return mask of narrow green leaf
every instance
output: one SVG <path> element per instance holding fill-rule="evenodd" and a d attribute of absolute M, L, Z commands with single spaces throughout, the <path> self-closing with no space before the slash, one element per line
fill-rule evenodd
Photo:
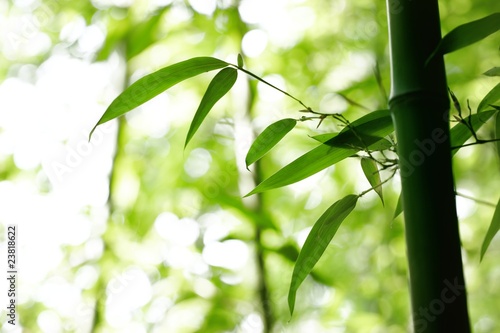
<path fill-rule="evenodd" d="M 493 104 L 500 100 L 500 83 L 498 83 L 493 89 L 489 91 L 487 95 L 482 99 L 478 106 L 477 111 L 478 112 L 480 112 L 487 108 L 490 104 Z"/>
<path fill-rule="evenodd" d="M 297 290 L 303 281 L 310 272 L 321 257 L 327 247 L 343 221 L 355 207 L 358 199 L 358 195 L 349 195 L 336 202 L 325 211 L 321 217 L 317 220 L 309 234 L 298 256 L 293 272 L 288 295 L 288 304 L 291 315 L 293 314 Z"/>
<path fill-rule="evenodd" d="M 89 134 L 89 139 L 97 126 L 118 117 L 135 108 L 182 81 L 195 76 L 199 74 L 228 66 L 228 63 L 212 57 L 197 57 L 164 68 L 143 77 L 135 82 L 126 89 L 112 102 Z"/>
<path fill-rule="evenodd" d="M 463 123 L 459 123 L 450 130 L 450 138 L 452 147 L 459 147 L 463 145 L 468 139 L 472 137 L 471 131 Z M 476 131 L 498 111 L 494 110 L 486 110 L 488 111 L 481 112 L 465 118 L 464 121 L 468 123 L 470 119 L 470 121 L 475 131 Z M 452 149 L 452 155 L 455 155 L 459 149 Z"/>
<path fill-rule="evenodd" d="M 297 122 L 295 119 L 287 118 L 278 121 L 270 125 L 259 135 L 257 137 L 251 146 L 248 152 L 245 160 L 247 169 L 249 165 L 250 165 L 261 158 L 271 149 L 290 131 L 294 128 Z"/>
<path fill-rule="evenodd" d="M 369 158 L 363 157 L 361 160 L 361 166 L 365 176 L 369 182 L 372 187 L 381 199 L 383 205 L 384 205 L 383 194 L 381 183 L 381 179 L 379 171 L 377 164 L 374 160 Z"/>
<path fill-rule="evenodd" d="M 500 230 L 500 200 L 499 200 L 494 213 L 493 218 L 486 234 L 481 248 L 480 261 L 482 261 L 483 257 L 496 233 Z"/>
<path fill-rule="evenodd" d="M 369 151 L 380 151 L 389 149 L 393 147 L 394 145 L 389 140 L 382 138 L 381 139 L 373 144 L 369 145 L 368 148 Z M 328 141 L 338 135 L 340 133 L 323 133 L 325 134 L 314 135 L 316 136 L 311 136 L 311 138 L 319 142 L 324 143 Z"/>
<path fill-rule="evenodd" d="M 244 64 L 242 55 L 240 54 L 238 54 L 237 63 L 238 63 L 238 67 L 243 67 Z"/>
<path fill-rule="evenodd" d="M 494 67 L 484 73 L 483 74 L 483 75 L 490 76 L 500 76 L 500 67 Z"/>
<path fill-rule="evenodd" d="M 262 182 L 246 196 L 291 184 L 306 178 L 342 160 L 351 156 L 360 150 L 364 145 L 369 146 L 378 141 L 383 137 L 393 132 L 393 127 L 391 118 L 388 110 L 378 110 L 364 116 L 351 124 L 348 129 L 298 158 Z M 361 144 L 359 137 L 364 140 Z"/>
<path fill-rule="evenodd" d="M 393 220 L 397 218 L 403 211 L 403 202 L 402 193 L 401 193 L 398 199 L 397 205 L 394 213 Z"/>
<path fill-rule="evenodd" d="M 495 128 L 496 136 L 497 139 L 500 139 L 500 113 L 498 113 L 496 117 L 496 124 Z M 497 153 L 500 159 L 500 141 L 497 141 L 496 144 L 497 149 Z"/>
<path fill-rule="evenodd" d="M 490 35 L 500 30 L 500 13 L 495 13 L 485 17 L 462 25 L 457 27 L 444 36 L 441 41 L 425 63 L 428 63 L 435 56 L 439 54 L 443 55 L 457 50 L 470 45 L 481 40 Z"/>
<path fill-rule="evenodd" d="M 225 68 L 216 75 L 210 83 L 203 97 L 192 121 L 186 137 L 185 148 L 209 112 L 218 100 L 220 100 L 232 87 L 236 81 L 237 77 L 237 70 L 233 68 Z"/>

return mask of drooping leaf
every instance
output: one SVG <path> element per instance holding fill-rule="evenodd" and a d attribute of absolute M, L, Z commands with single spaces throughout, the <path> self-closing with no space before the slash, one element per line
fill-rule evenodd
<path fill-rule="evenodd" d="M 481 40 L 490 35 L 500 30 L 500 13 L 495 13 L 485 17 L 459 26 L 454 29 L 444 36 L 436 48 L 425 63 L 429 63 L 433 57 L 439 54 L 443 55 L 457 50 L 470 45 Z"/>
<path fill-rule="evenodd" d="M 381 199 L 383 205 L 384 205 L 383 194 L 381 183 L 381 179 L 379 171 L 377 164 L 374 160 L 369 158 L 363 157 L 361 160 L 361 166 L 365 176 L 369 182 L 372 187 Z"/>
<path fill-rule="evenodd" d="M 185 148 L 209 112 L 218 100 L 222 98 L 232 87 L 236 81 L 237 77 L 237 70 L 233 68 L 223 68 L 213 79 L 210 83 L 203 97 L 192 121 L 186 137 Z"/>
<path fill-rule="evenodd" d="M 255 140 L 252 144 L 248 152 L 245 160 L 247 169 L 249 165 L 250 165 L 261 158 L 271 149 L 289 132 L 294 128 L 297 122 L 295 119 L 287 118 L 278 121 L 268 126 Z"/>
<path fill-rule="evenodd" d="M 486 234 L 481 248 L 480 261 L 482 261 L 483 257 L 496 233 L 500 230 L 500 200 L 499 200 L 494 213 L 493 218 Z"/>
<path fill-rule="evenodd" d="M 238 66 L 239 67 L 243 67 L 244 64 L 242 55 L 240 54 L 238 54 L 237 62 Z"/>
<path fill-rule="evenodd" d="M 393 219 L 396 219 L 403 211 L 403 202 L 402 193 L 401 193 L 398 199 L 398 200 L 394 214 Z"/>
<path fill-rule="evenodd" d="M 500 76 L 500 67 L 494 67 L 490 69 L 484 73 L 483 74 L 483 75 L 490 76 Z"/>
<path fill-rule="evenodd" d="M 228 66 L 227 62 L 211 57 L 197 57 L 164 68 L 143 77 L 135 82 L 122 92 L 108 107 L 100 119 L 89 134 L 89 139 L 97 126 L 120 116 L 144 103 L 173 86 L 182 81 L 195 76 L 199 74 Z"/>
<path fill-rule="evenodd" d="M 336 202 L 326 210 L 320 218 L 316 222 L 310 232 L 299 254 L 293 272 L 288 297 L 288 302 L 290 313 L 293 314 L 297 290 L 303 281 L 310 272 L 321 257 L 327 247 L 343 221 L 355 207 L 358 199 L 358 195 L 349 195 Z"/>
<path fill-rule="evenodd" d="M 366 146 L 368 147 L 385 136 L 393 132 L 393 126 L 388 110 L 378 110 L 366 115 L 354 122 L 347 128 L 338 135 L 303 155 L 284 167 L 273 175 L 265 180 L 249 193 L 246 196 L 291 184 L 306 178 L 342 160 L 351 156 Z M 361 143 L 359 138 L 363 138 Z"/>
<path fill-rule="evenodd" d="M 477 111 L 478 112 L 480 112 L 487 108 L 490 104 L 493 104 L 500 100 L 500 83 L 499 83 L 491 90 L 488 93 L 481 101 L 478 106 Z"/>
<path fill-rule="evenodd" d="M 459 123 L 450 130 L 450 138 L 452 147 L 459 147 L 463 145 L 468 139 L 472 137 L 472 134 L 468 127 L 462 123 Z M 494 110 L 486 110 L 488 111 L 481 112 L 465 118 L 464 121 L 468 123 L 470 118 L 471 124 L 475 131 L 476 131 L 498 111 Z M 458 152 L 458 148 L 452 150 L 452 155 L 454 155 Z"/>

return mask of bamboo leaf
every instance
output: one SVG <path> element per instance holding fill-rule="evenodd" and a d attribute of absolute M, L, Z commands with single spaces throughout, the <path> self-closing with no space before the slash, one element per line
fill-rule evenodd
<path fill-rule="evenodd" d="M 238 54 L 237 62 L 238 66 L 239 67 L 243 67 L 244 64 L 242 55 L 240 54 Z"/>
<path fill-rule="evenodd" d="M 164 68 L 143 77 L 135 82 L 122 92 L 108 107 L 102 116 L 89 134 L 89 139 L 97 126 L 120 116 L 144 103 L 173 86 L 182 81 L 195 76 L 199 74 L 228 66 L 227 63 L 218 59 L 209 57 L 197 57 Z"/>
<path fill-rule="evenodd" d="M 494 213 L 491 223 L 483 241 L 482 247 L 481 248 L 480 261 L 482 261 L 483 257 L 496 233 L 500 230 L 500 200 L 499 200 Z"/>
<path fill-rule="evenodd" d="M 497 139 L 500 139 L 500 113 L 498 113 L 496 117 L 496 124 L 495 128 L 496 136 Z M 497 153 L 500 159 L 500 141 L 497 141 L 496 144 L 497 149 Z"/>
<path fill-rule="evenodd" d="M 500 76 L 500 67 L 494 67 L 484 73 L 483 74 L 483 75 L 490 76 Z"/>
<path fill-rule="evenodd" d="M 233 68 L 223 68 L 213 79 L 210 83 L 203 97 L 192 121 L 186 137 L 185 148 L 202 123 L 205 118 L 216 102 L 222 98 L 232 87 L 236 81 L 237 77 L 237 70 Z"/>
<path fill-rule="evenodd" d="M 389 140 L 382 138 L 380 140 L 372 144 L 367 147 L 369 151 L 380 151 L 389 149 L 393 147 L 393 142 L 392 144 Z M 319 142 L 324 143 L 338 135 L 340 133 L 323 133 L 325 134 L 314 135 L 316 136 L 311 136 L 311 138 Z"/>
<path fill-rule="evenodd" d="M 403 211 L 403 202 L 402 193 L 401 193 L 398 199 L 397 205 L 394 213 L 393 220 L 397 218 Z"/>
<path fill-rule="evenodd" d="M 361 160 L 361 166 L 365 176 L 369 182 L 372 187 L 381 199 L 383 205 L 384 205 L 383 194 L 381 183 L 381 179 L 379 171 L 377 164 L 374 160 L 369 158 L 363 157 Z"/>
<path fill-rule="evenodd" d="M 327 247 L 343 221 L 355 207 L 358 199 L 358 195 L 349 195 L 336 202 L 325 211 L 321 217 L 317 220 L 309 234 L 299 254 L 293 272 L 288 297 L 288 302 L 290 313 L 293 314 L 297 290 L 303 281 L 310 272 L 321 257 Z"/>
<path fill-rule="evenodd" d="M 247 169 L 249 165 L 250 165 L 261 158 L 271 149 L 290 131 L 294 128 L 297 122 L 295 119 L 287 118 L 278 121 L 270 125 L 259 135 L 252 144 L 248 152 L 245 160 Z"/>
<path fill-rule="evenodd" d="M 425 63 L 428 64 L 435 56 L 439 54 L 443 55 L 457 50 L 470 45 L 481 40 L 490 35 L 500 30 L 500 13 L 495 13 L 480 19 L 458 26 L 443 37 L 441 41 Z"/>
<path fill-rule="evenodd" d="M 462 123 L 459 123 L 450 130 L 450 138 L 452 147 L 459 147 L 463 145 L 468 139 L 472 137 L 472 134 L 468 127 Z M 475 132 L 498 111 L 494 110 L 488 110 L 483 112 L 475 114 L 464 119 L 465 122 L 469 123 L 469 119 Z M 452 155 L 455 155 L 459 149 L 452 149 Z"/>
<path fill-rule="evenodd" d="M 393 132 L 393 127 L 391 118 L 388 110 L 379 110 L 366 115 L 351 124 L 348 129 L 298 158 L 265 180 L 249 193 L 246 196 L 291 184 L 306 178 L 352 155 L 361 150 L 364 145 L 369 146 L 378 141 L 385 136 Z M 360 142 L 359 137 L 363 138 L 363 142 Z"/>
<path fill-rule="evenodd" d="M 477 111 L 478 112 L 480 112 L 487 108 L 490 104 L 493 104 L 500 100 L 500 83 L 498 83 L 493 89 L 489 91 L 487 95 L 482 99 L 478 106 Z"/>

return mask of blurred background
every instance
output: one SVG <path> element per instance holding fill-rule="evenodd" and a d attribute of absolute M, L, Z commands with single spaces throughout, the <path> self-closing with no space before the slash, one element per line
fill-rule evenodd
<path fill-rule="evenodd" d="M 243 199 L 252 187 L 316 145 L 310 136 L 342 129 L 333 120 L 301 122 L 277 147 L 247 172 L 243 161 L 254 136 L 271 123 L 285 117 L 300 118 L 300 105 L 277 91 L 240 74 L 235 87 L 215 107 L 185 150 L 184 141 L 192 118 L 213 73 L 204 74 L 181 83 L 123 117 L 99 126 L 89 142 L 87 135 L 113 99 L 132 82 L 160 68 L 195 56 L 212 56 L 236 64 L 238 52 L 243 55 L 246 68 L 288 92 L 321 113 L 341 113 L 351 122 L 368 112 L 342 98 L 339 93 L 371 110 L 386 108 L 390 84 L 385 3 L 379 1 L 305 0 L 134 0 L 12 0 L 0 2 L 0 238 L 3 259 L 7 224 L 18 224 L 18 326 L 4 325 L 0 332 L 171 332 L 176 333 L 209 332 L 409 332 L 410 314 L 402 215 L 393 219 L 400 188 L 398 176 L 384 186 L 385 207 L 373 192 L 363 196 L 354 212 L 347 218 L 311 275 L 299 289 L 294 316 L 290 319 L 286 300 L 294 261 L 313 223 L 335 200 L 370 188 L 356 159 L 349 159 L 296 184 Z M 500 239 L 495 237 L 483 261 L 479 263 L 479 250 L 499 197 L 499 156 L 493 144 L 463 148 L 454 158 L 457 191 L 485 202 L 457 197 L 471 319 L 475 333 L 499 332 L 500 284 Z M 498 33 L 473 46 L 446 56 L 448 83 L 465 108 L 467 98 L 473 109 L 498 80 L 481 74 L 500 63 Z M 442 33 L 500 9 L 490 1 L 441 1 Z M 494 122 L 489 122 L 478 134 L 487 139 L 494 136 Z M 7 279 L 1 278 L 2 296 L 7 289 Z M 0 317 L 5 324 L 5 304 L 1 305 Z M 6 272 L 6 260 L 1 259 L 2 272 Z"/>

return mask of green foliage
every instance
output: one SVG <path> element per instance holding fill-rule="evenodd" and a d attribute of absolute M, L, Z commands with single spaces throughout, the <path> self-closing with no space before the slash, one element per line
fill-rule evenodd
<path fill-rule="evenodd" d="M 494 67 L 490 69 L 484 73 L 483 74 L 483 75 L 490 76 L 500 76 L 500 67 Z"/>
<path fill-rule="evenodd" d="M 218 100 L 224 96 L 232 87 L 236 81 L 237 77 L 237 70 L 233 68 L 225 68 L 218 73 L 211 82 L 207 89 L 207 90 L 202 99 L 191 124 L 186 138 L 185 147 L 187 145 L 209 112 Z"/>
<path fill-rule="evenodd" d="M 454 149 L 452 150 L 452 154 L 456 154 L 456 153 L 465 142 L 472 137 L 475 132 L 489 120 L 492 116 L 499 111 L 493 110 L 489 110 L 483 112 L 471 115 L 463 120 L 452 128 L 450 131 L 450 135 L 451 145 Z"/>
<path fill-rule="evenodd" d="M 298 158 L 284 167 L 261 183 L 246 196 L 249 196 L 261 192 L 291 184 L 306 178 L 353 155 L 358 152 L 383 139 L 384 136 L 388 135 L 393 131 L 391 119 L 388 110 L 378 110 L 370 113 L 362 117 L 351 124 L 348 129 Z"/>
<path fill-rule="evenodd" d="M 343 221 L 355 207 L 359 196 L 355 195 L 349 195 L 336 202 L 326 210 L 320 218 L 316 221 L 305 242 L 295 264 L 292 276 L 288 297 L 288 302 L 290 313 L 293 314 L 297 290 L 303 281 L 310 272 L 321 257 L 327 247 Z"/>
<path fill-rule="evenodd" d="M 369 158 L 361 158 L 361 166 L 365 176 L 369 182 L 372 187 L 380 198 L 383 205 L 384 203 L 382 187 L 382 183 L 377 163 L 374 159 Z"/>
<path fill-rule="evenodd" d="M 400 194 L 398 198 L 398 199 L 395 211 L 393 217 L 393 219 L 397 218 L 403 211 L 403 198 L 401 194 Z"/>
<path fill-rule="evenodd" d="M 435 56 L 450 53 L 475 43 L 500 30 L 500 13 L 495 13 L 483 18 L 467 23 L 457 27 L 444 36 L 434 52 L 430 56 L 427 63 Z"/>
<path fill-rule="evenodd" d="M 97 126 L 118 117 L 148 101 L 154 97 L 180 82 L 205 72 L 227 67 L 229 64 L 221 60 L 209 57 L 197 57 L 161 69 L 140 79 L 127 88 L 112 102 L 89 134 L 89 139 Z"/>
<path fill-rule="evenodd" d="M 496 137 L 498 140 L 500 137 L 500 112 L 499 112 L 496 117 L 495 125 L 495 129 Z M 497 153 L 500 159 L 500 141 L 498 141 L 496 146 L 497 150 Z"/>
<path fill-rule="evenodd" d="M 484 110 L 491 105 L 496 103 L 500 98 L 500 83 L 498 83 L 481 101 L 478 106 L 477 111 L 478 112 L 480 112 Z"/>
<path fill-rule="evenodd" d="M 500 229 L 500 199 L 497 205 L 491 222 L 487 232 L 485 236 L 481 247 L 480 260 L 482 260 L 492 240 L 497 233 Z"/>
<path fill-rule="evenodd" d="M 285 118 L 274 123 L 270 125 L 260 134 L 257 137 L 251 146 L 247 154 L 245 161 L 247 167 L 255 162 L 264 156 L 270 150 L 289 132 L 294 128 L 297 122 L 295 119 Z"/>

